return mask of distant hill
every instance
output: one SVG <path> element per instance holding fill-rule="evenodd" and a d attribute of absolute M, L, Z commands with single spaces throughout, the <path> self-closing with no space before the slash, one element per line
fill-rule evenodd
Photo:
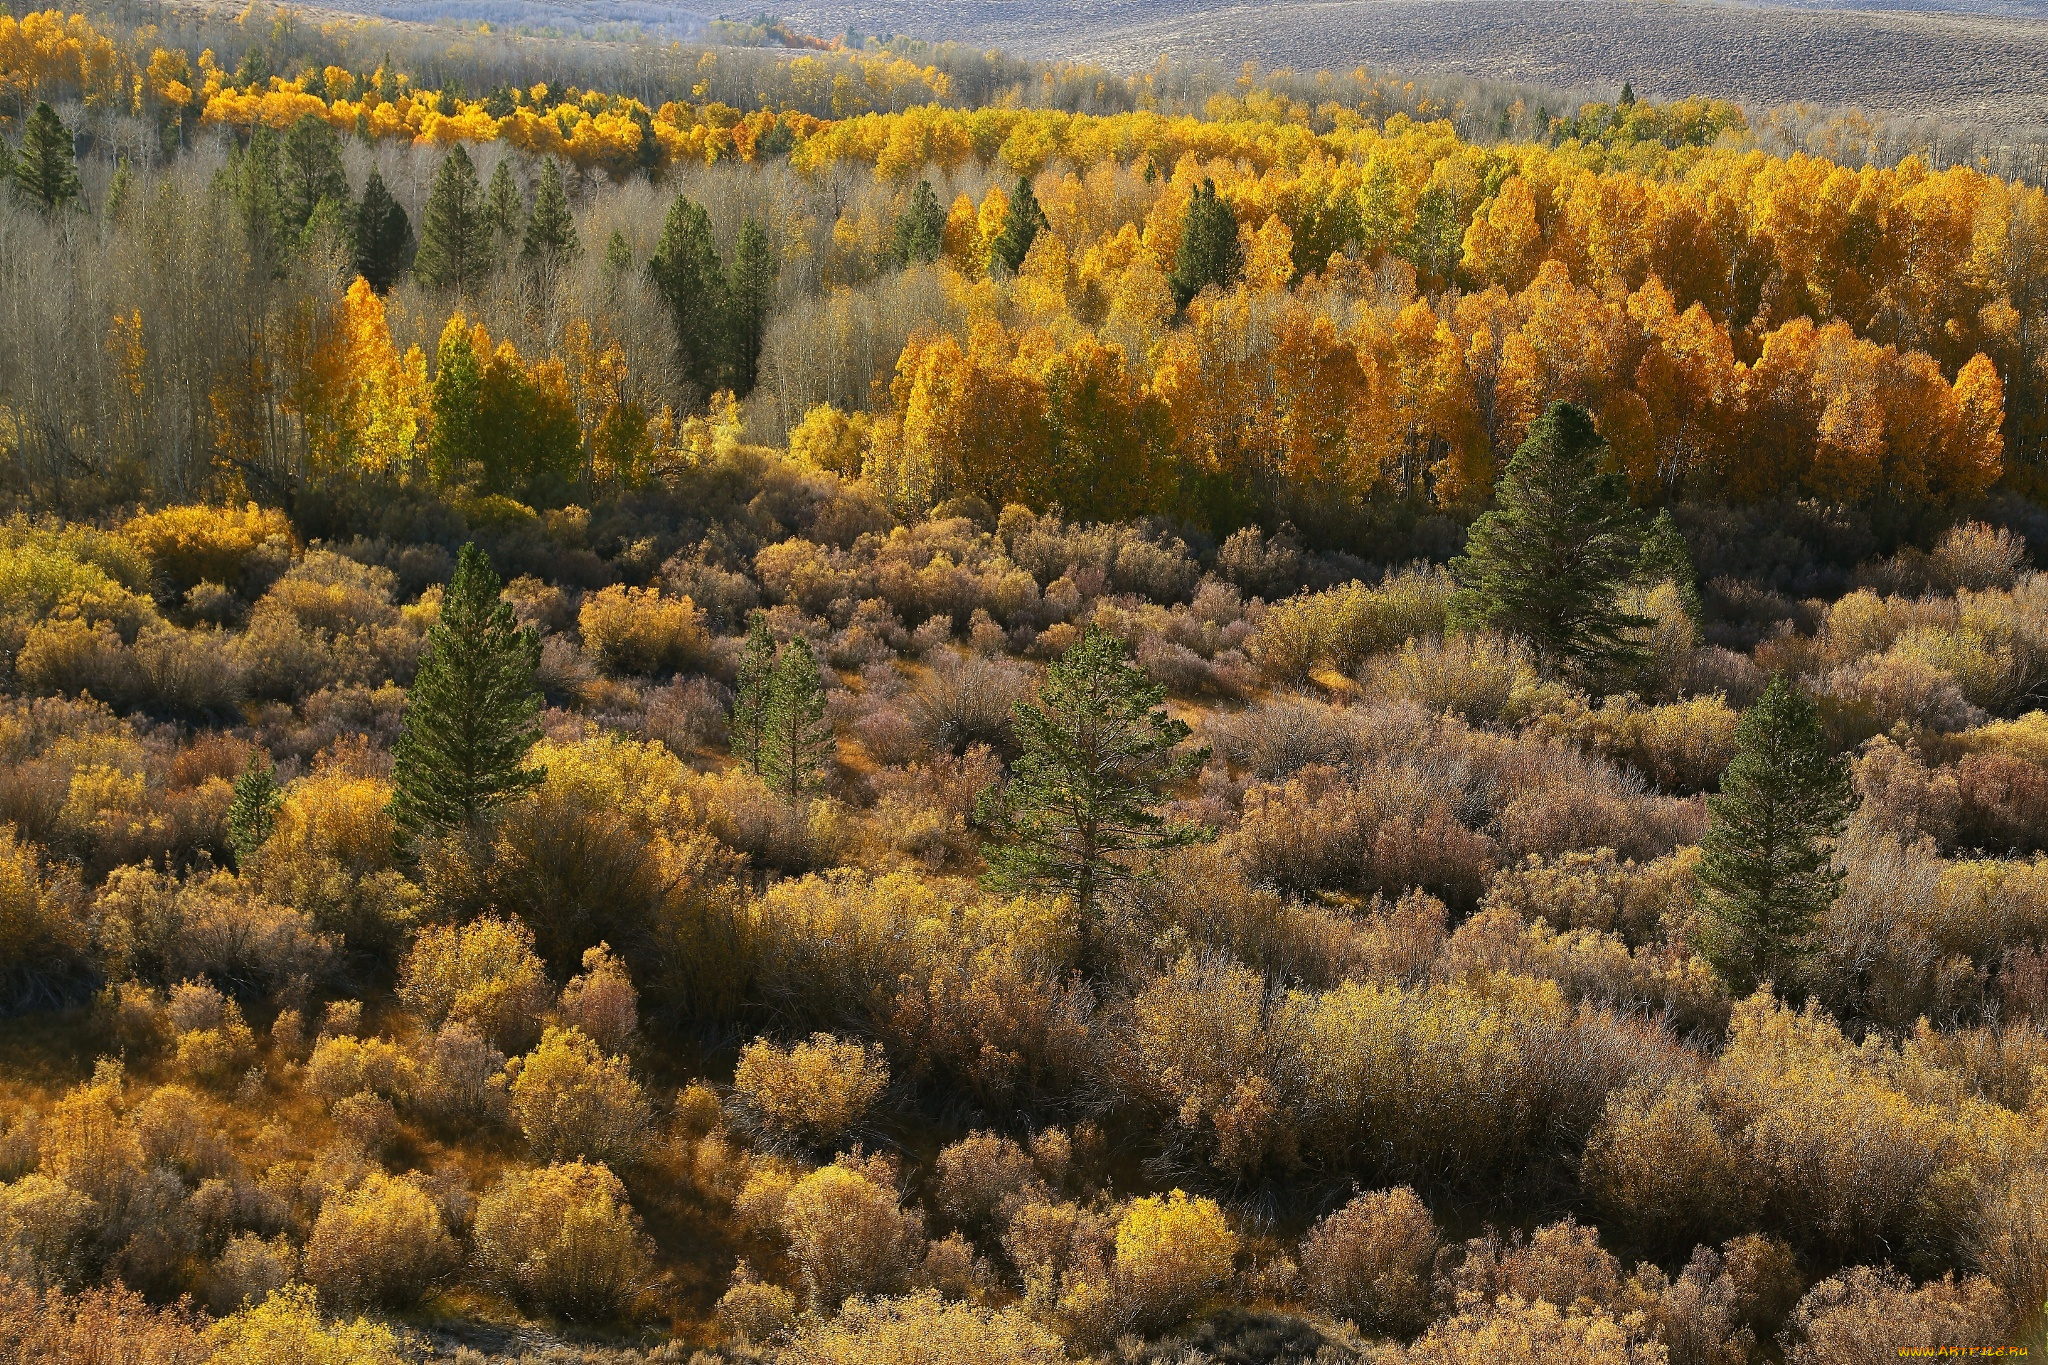
<path fill-rule="evenodd" d="M 1638 91 L 1666 96 L 1715 95 L 1767 106 L 1802 101 L 1987 123 L 2048 124 L 2048 3 L 2043 0 L 1917 0 L 1852 10 L 1804 4 L 1763 7 L 1592 0 L 1288 0 L 1264 5 L 1197 0 L 851 0 L 791 5 L 783 16 L 815 32 L 904 33 L 1000 46 L 1020 56 L 1095 60 L 1119 69 L 1144 68 L 1161 55 L 1315 69 L 1370 65 L 1581 87 L 1633 83 Z"/>

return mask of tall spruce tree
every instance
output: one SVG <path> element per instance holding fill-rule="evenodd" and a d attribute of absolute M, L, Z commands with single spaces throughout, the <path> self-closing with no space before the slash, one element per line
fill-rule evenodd
<path fill-rule="evenodd" d="M 1192 193 L 1183 214 L 1181 239 L 1169 281 L 1176 307 L 1182 310 L 1203 289 L 1210 286 L 1227 287 L 1241 272 L 1242 260 L 1237 221 L 1229 206 L 1219 199 L 1213 180 L 1207 180 Z"/>
<path fill-rule="evenodd" d="M 657 292 L 668 312 L 674 333 L 679 370 L 701 399 L 724 383 L 723 361 L 726 320 L 726 278 L 713 241 L 709 217 L 703 208 L 680 194 L 670 207 L 658 245 L 646 268 Z"/>
<path fill-rule="evenodd" d="M 368 174 L 362 198 L 352 213 L 353 263 L 357 272 L 380 294 L 388 292 L 404 269 L 413 248 L 413 235 L 409 219 L 403 207 L 391 195 L 377 168 L 373 166 Z"/>
<path fill-rule="evenodd" d="M 519 626 L 510 606 L 500 599 L 501 583 L 481 548 L 464 545 L 412 686 L 394 754 L 392 813 L 402 832 L 413 837 L 475 827 L 502 801 L 541 782 L 543 772 L 525 766 L 525 759 L 541 733 L 535 722 L 544 702 L 535 680 L 540 648 L 537 632 Z"/>
<path fill-rule="evenodd" d="M 1700 950 L 1738 996 L 1769 980 L 1792 992 L 1802 985 L 1816 923 L 1835 899 L 1843 875 L 1832 867 L 1833 846 L 1854 803 L 1847 762 L 1831 752 L 1813 702 L 1781 673 L 1737 724 L 1735 755 L 1707 803 L 1709 820 L 1697 869 Z"/>
<path fill-rule="evenodd" d="M 1013 708 L 1020 750 L 1008 788 L 983 794 L 976 816 L 992 835 L 988 879 L 999 890 L 1052 892 L 1069 898 L 1076 920 L 1082 969 L 1092 973 L 1103 899 L 1147 871 L 1136 856 L 1202 841 L 1209 831 L 1168 820 L 1159 813 L 1168 786 L 1199 771 L 1207 752 L 1179 749 L 1190 728 L 1160 708 L 1166 693 L 1129 660 L 1123 642 L 1091 625 L 1049 670 L 1034 699 Z"/>
<path fill-rule="evenodd" d="M 252 752 L 242 773 L 233 785 L 233 798 L 227 816 L 227 838 L 238 868 L 244 867 L 274 833 L 276 812 L 282 801 L 282 791 L 276 780 L 274 766 L 265 754 Z"/>
<path fill-rule="evenodd" d="M 910 202 L 894 224 L 892 254 L 901 265 L 927 264 L 937 259 L 943 249 L 943 232 L 946 216 L 929 181 L 921 179 L 913 191 Z"/>
<path fill-rule="evenodd" d="M 1668 508 L 1660 511 L 1645 533 L 1637 561 L 1636 575 L 1639 581 L 1651 586 L 1669 580 L 1676 589 L 1688 616 L 1697 622 L 1703 618 L 1704 606 L 1698 588 L 1697 575 L 1689 549 Z"/>
<path fill-rule="evenodd" d="M 580 249 L 572 212 L 567 198 L 558 164 L 552 158 L 543 162 L 532 213 L 527 221 L 521 256 L 529 268 L 550 277 L 577 256 Z"/>
<path fill-rule="evenodd" d="M 343 167 L 339 139 L 329 124 L 322 118 L 309 112 L 295 121 L 282 141 L 278 163 L 279 211 L 284 227 L 293 234 L 303 232 L 324 200 L 346 210 L 350 203 L 350 186 Z"/>
<path fill-rule="evenodd" d="M 217 185 L 223 183 L 239 217 L 252 258 L 263 267 L 280 274 L 298 232 L 286 219 L 281 171 L 282 155 L 280 139 L 270 126 L 259 121 L 252 127 L 247 144 L 232 150 Z"/>
<path fill-rule="evenodd" d="M 490 271 L 492 227 L 485 216 L 483 189 L 467 151 L 458 142 L 443 159 L 422 213 L 414 268 L 421 281 L 432 288 L 468 291 L 479 285 Z"/>
<path fill-rule="evenodd" d="M 499 159 L 485 196 L 483 214 L 490 233 L 493 264 L 504 261 L 519 243 L 525 230 L 527 218 L 523 197 L 514 178 L 509 157 Z"/>
<path fill-rule="evenodd" d="M 1510 461 L 1496 489 L 1497 506 L 1473 523 L 1465 554 L 1451 565 L 1460 587 L 1453 604 L 1455 617 L 1464 623 L 1491 626 L 1528 641 L 1542 661 L 1597 684 L 1640 662 L 1644 650 L 1626 634 L 1652 623 L 1625 610 L 1620 595 L 1635 575 L 1642 539 L 1640 522 L 1629 502 L 1621 474 L 1607 468 L 1608 448 L 1585 410 L 1560 401 L 1538 419 Z"/>
<path fill-rule="evenodd" d="M 769 681 L 760 771 L 769 787 L 793 803 L 816 789 L 836 745 L 832 726 L 826 714 L 826 698 L 817 661 L 808 640 L 798 636 L 779 651 Z"/>
<path fill-rule="evenodd" d="M 758 775 L 762 772 L 770 699 L 776 656 L 776 646 L 763 613 L 756 611 L 751 617 L 743 653 L 738 668 L 734 700 L 729 717 L 728 732 L 733 756 Z"/>
<path fill-rule="evenodd" d="M 80 196 L 80 184 L 76 169 L 74 138 L 47 102 L 39 102 L 27 122 L 13 170 L 15 182 L 25 196 L 47 212 L 52 212 Z"/>
<path fill-rule="evenodd" d="M 759 222 L 749 217 L 743 225 L 735 249 L 727 306 L 728 354 L 726 364 L 728 380 L 737 397 L 746 397 L 756 386 L 761 356 L 779 268 L 766 232 Z"/>
<path fill-rule="evenodd" d="M 990 263 L 1004 274 L 1013 275 L 1019 270 L 1038 235 L 1049 224 L 1027 177 L 1019 177 L 1010 201 L 1003 228 L 990 247 Z"/>

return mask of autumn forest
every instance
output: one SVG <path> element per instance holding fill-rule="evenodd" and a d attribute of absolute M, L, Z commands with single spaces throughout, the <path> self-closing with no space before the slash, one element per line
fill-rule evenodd
<path fill-rule="evenodd" d="M 0 17 L 0 1360 L 238 1365 L 1055 1365 L 1860 1365 L 1920 1348 L 2048 1348 L 2048 197 L 1969 128 L 1927 145 L 1854 111 L 1166 61 L 1136 76 L 893 37 L 721 19 L 703 45 L 124 3 Z"/>

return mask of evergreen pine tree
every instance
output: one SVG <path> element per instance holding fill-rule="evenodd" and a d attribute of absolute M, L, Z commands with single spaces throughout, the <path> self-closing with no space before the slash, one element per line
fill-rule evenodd
<path fill-rule="evenodd" d="M 500 159 L 491 179 L 484 201 L 483 215 L 489 230 L 491 245 L 491 258 L 494 264 L 503 261 L 524 234 L 527 217 L 523 199 L 513 175 L 509 156 Z"/>
<path fill-rule="evenodd" d="M 437 485 L 446 488 L 469 481 L 480 472 L 488 455 L 483 410 L 482 366 L 486 358 L 478 356 L 467 332 L 456 330 L 444 336 L 436 350 L 434 375 L 429 388 L 430 421 L 426 450 L 429 473 Z"/>
<path fill-rule="evenodd" d="M 540 647 L 537 633 L 519 626 L 510 606 L 500 600 L 501 583 L 481 548 L 464 545 L 412 685 L 394 755 L 392 813 L 402 831 L 410 836 L 475 826 L 501 801 L 537 784 L 544 774 L 523 764 L 540 733 L 535 722 L 544 701 L 535 683 Z"/>
<path fill-rule="evenodd" d="M 756 385 L 768 318 L 772 306 L 778 266 L 764 228 L 751 217 L 743 224 L 735 249 L 728 298 L 727 318 L 729 341 L 726 376 L 737 397 L 746 397 Z"/>
<path fill-rule="evenodd" d="M 252 258 L 266 268 L 279 273 L 296 232 L 286 221 L 281 173 L 281 145 L 273 129 L 259 120 L 252 128 L 247 144 L 230 152 L 228 163 L 221 172 L 229 197 L 239 215 Z"/>
<path fill-rule="evenodd" d="M 1636 579 L 1650 586 L 1669 580 L 1677 590 L 1688 616 L 1696 622 L 1703 618 L 1703 604 L 1698 589 L 1697 576 L 1688 547 L 1668 508 L 1659 512 L 1646 531 L 1637 560 Z"/>
<path fill-rule="evenodd" d="M 1020 177 L 1010 201 L 1003 229 L 990 247 L 991 265 L 1013 276 L 1020 268 L 1039 232 L 1049 225 L 1027 177 Z"/>
<path fill-rule="evenodd" d="M 404 268 L 413 245 L 411 225 L 404 209 L 391 195 L 378 170 L 373 166 L 367 178 L 362 198 L 352 214 L 354 267 L 379 294 L 388 292 Z"/>
<path fill-rule="evenodd" d="M 521 256 L 529 267 L 550 275 L 573 259 L 580 250 L 573 218 L 557 163 L 551 158 L 543 163 L 532 213 L 527 222 Z"/>
<path fill-rule="evenodd" d="M 632 270 L 633 264 L 632 248 L 621 231 L 615 228 L 605 246 L 604 267 L 607 274 L 613 277 L 622 277 Z"/>
<path fill-rule="evenodd" d="M 322 201 L 331 201 L 345 209 L 349 206 L 350 188 L 342 163 L 340 141 L 328 123 L 320 116 L 310 113 L 301 116 L 289 129 L 281 145 L 278 166 L 280 197 L 279 210 L 283 226 L 294 234 L 307 226 Z"/>
<path fill-rule="evenodd" d="M 1190 727 L 1159 709 L 1166 693 L 1129 660 L 1123 642 L 1091 625 L 1049 670 L 1033 701 L 1015 706 L 1015 728 L 1022 749 L 1006 791 L 985 793 L 976 815 L 995 837 L 989 852 L 989 882 L 999 889 L 1045 891 L 1067 896 L 1076 917 L 1083 970 L 1093 970 L 1093 943 L 1104 897 L 1145 872 L 1131 855 L 1181 846 L 1208 838 L 1206 830 L 1170 822 L 1158 812 L 1168 785 L 1198 772 L 1207 752 L 1176 752 Z"/>
<path fill-rule="evenodd" d="M 763 613 L 756 611 L 751 618 L 744 651 L 738 667 L 735 696 L 729 718 L 728 731 L 733 755 L 757 775 L 762 772 L 771 687 L 775 665 L 776 647 Z"/>
<path fill-rule="evenodd" d="M 1619 595 L 1635 574 L 1642 534 L 1619 473 L 1605 469 L 1608 449 L 1585 410 L 1560 401 L 1539 418 L 1507 466 L 1496 490 L 1497 506 L 1473 523 L 1465 554 L 1451 565 L 1461 589 L 1454 600 L 1455 615 L 1464 623 L 1495 627 L 1528 641 L 1545 663 L 1597 682 L 1641 661 L 1643 650 L 1624 634 L 1652 623 L 1623 609 Z"/>
<path fill-rule="evenodd" d="M 724 272 L 713 243 L 709 219 L 703 208 L 679 194 L 671 207 L 653 257 L 647 262 L 649 275 L 670 316 L 676 340 L 679 370 L 702 398 L 719 388 L 723 380 L 722 359 L 726 309 Z"/>
<path fill-rule="evenodd" d="M 1699 935 L 1701 952 L 1739 996 L 1768 980 L 1796 990 L 1811 952 L 1813 927 L 1834 900 L 1843 875 L 1832 867 L 1832 845 L 1854 803 L 1847 763 L 1830 752 L 1814 703 L 1780 673 L 1738 723 L 1735 755 L 1721 778 L 1719 793 L 1707 798 L 1709 820 L 1696 873 L 1702 917 Z"/>
<path fill-rule="evenodd" d="M 118 160 L 115 173 L 110 184 L 104 209 L 106 219 L 110 222 L 119 221 L 124 215 L 133 192 L 134 183 L 133 174 L 127 158 L 123 156 Z M 4 176 L 7 172 L 4 162 L 4 143 L 0 143 L 0 176 Z"/>
<path fill-rule="evenodd" d="M 808 641 L 799 636 L 780 649 L 769 682 L 760 772 L 769 786 L 792 803 L 816 789 L 837 741 L 826 713 L 826 698 L 817 661 Z"/>
<path fill-rule="evenodd" d="M 946 216 L 929 181 L 921 179 L 913 192 L 910 203 L 893 227 L 893 256 L 904 266 L 929 263 L 937 259 L 943 248 L 943 232 Z"/>
<path fill-rule="evenodd" d="M 1183 214 L 1181 239 L 1169 281 L 1177 307 L 1182 309 L 1207 286 L 1227 287 L 1237 276 L 1243 266 L 1236 219 L 1229 206 L 1218 198 L 1213 180 L 1206 180 L 1191 196 Z"/>
<path fill-rule="evenodd" d="M 1636 103 L 1636 97 L 1632 87 L 1632 83 L 1625 81 L 1619 100 L 1620 105 L 1625 107 L 1632 106 Z"/>
<path fill-rule="evenodd" d="M 275 779 L 274 765 L 264 755 L 252 752 L 243 772 L 233 785 L 233 799 L 227 815 L 227 838 L 238 867 L 244 867 L 274 832 L 276 811 L 282 800 L 282 791 Z"/>
<path fill-rule="evenodd" d="M 485 217 L 483 191 L 472 161 L 459 142 L 443 159 L 423 211 L 414 269 L 423 283 L 432 288 L 466 291 L 478 286 L 488 272 L 491 254 L 491 227 Z"/>
<path fill-rule="evenodd" d="M 39 102 L 27 122 L 13 172 L 15 181 L 24 195 L 51 213 L 80 195 L 80 185 L 76 168 L 73 136 L 47 102 Z"/>

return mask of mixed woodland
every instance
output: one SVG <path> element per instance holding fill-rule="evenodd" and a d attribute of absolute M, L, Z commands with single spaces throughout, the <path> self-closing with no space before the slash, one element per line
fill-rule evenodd
<path fill-rule="evenodd" d="M 0 1359 L 171 1362 L 1354 1365 L 1860 1365 L 1908 1350 L 2048 1344 L 2048 199 L 1968 129 L 1929 145 L 1852 113 L 1167 63 L 1137 76 L 759 21 L 722 23 L 703 48 L 119 5 L 0 17 Z"/>

